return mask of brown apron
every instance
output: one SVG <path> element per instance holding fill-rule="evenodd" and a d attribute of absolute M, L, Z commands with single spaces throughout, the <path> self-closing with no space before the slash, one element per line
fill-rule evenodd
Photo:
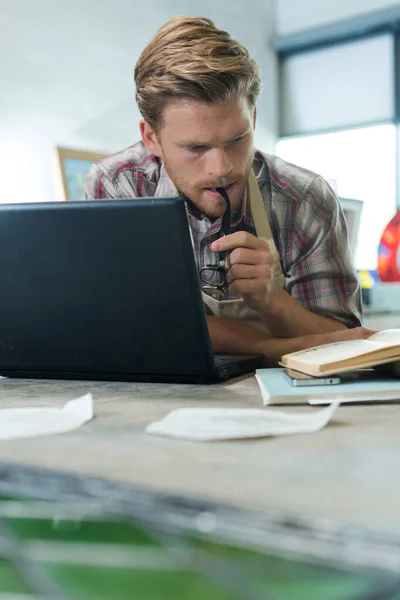
<path fill-rule="evenodd" d="M 278 255 L 271 231 L 270 225 L 264 203 L 262 199 L 258 183 L 252 169 L 249 176 L 249 183 L 248 190 L 250 194 L 250 206 L 257 235 L 261 239 L 265 240 L 274 259 L 273 272 L 273 277 L 276 285 L 282 288 L 285 286 L 285 278 L 282 271 Z M 209 309 L 212 315 L 216 316 L 229 318 L 243 322 L 257 330 L 268 332 L 268 329 L 262 321 L 258 313 L 246 305 L 243 299 L 223 300 L 217 300 L 202 291 L 203 300 Z"/>

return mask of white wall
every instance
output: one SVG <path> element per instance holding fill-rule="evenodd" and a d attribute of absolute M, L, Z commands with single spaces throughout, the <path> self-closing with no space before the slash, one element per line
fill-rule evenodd
<path fill-rule="evenodd" d="M 285 35 L 308 29 L 330 24 L 396 6 L 400 6 L 400 2 L 394 2 L 390 0 L 304 0 L 275 0 L 275 31 L 276 35 Z"/>
<path fill-rule="evenodd" d="M 53 162 L 53 147 L 57 145 L 100 152 L 117 151 L 137 141 L 139 115 L 134 98 L 133 68 L 140 52 L 156 31 L 167 19 L 178 14 L 207 16 L 248 46 L 262 64 L 264 73 L 264 90 L 258 109 L 257 146 L 273 151 L 276 137 L 277 83 L 275 56 L 267 44 L 272 36 L 273 16 L 271 12 L 272 0 L 219 0 L 154 0 L 139 12 L 137 2 L 130 0 L 113 0 L 112 9 L 106 0 L 70 0 L 62 3 L 51 0 L 13 0 L 13 3 L 2 3 L 1 16 L 0 56 L 7 58 L 0 61 L 0 169 L 1 191 L 0 202 L 45 201 L 57 198 Z"/>

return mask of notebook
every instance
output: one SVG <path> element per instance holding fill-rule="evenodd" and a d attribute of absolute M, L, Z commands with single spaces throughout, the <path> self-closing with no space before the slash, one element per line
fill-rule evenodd
<path fill-rule="evenodd" d="M 351 373 L 343 374 L 343 383 L 332 385 L 294 387 L 284 378 L 284 368 L 274 368 L 270 369 L 257 369 L 256 378 L 259 384 L 264 404 L 297 404 L 308 403 L 314 405 L 330 404 L 338 399 L 341 403 L 394 401 L 400 401 L 400 378 L 388 377 L 372 370 L 358 371 Z"/>

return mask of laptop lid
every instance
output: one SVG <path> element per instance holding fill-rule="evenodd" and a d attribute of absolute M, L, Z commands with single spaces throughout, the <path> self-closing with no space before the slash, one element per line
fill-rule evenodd
<path fill-rule="evenodd" d="M 70 376 L 114 379 L 191 381 L 194 377 L 206 378 L 215 370 L 188 222 L 186 206 L 181 198 L 0 205 L 0 373 L 22 372 L 26 375 L 42 372 L 42 376 Z"/>

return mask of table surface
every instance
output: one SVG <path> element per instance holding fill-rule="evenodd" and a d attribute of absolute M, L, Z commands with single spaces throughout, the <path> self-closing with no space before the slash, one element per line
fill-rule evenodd
<path fill-rule="evenodd" d="M 278 509 L 293 515 L 341 519 L 381 532 L 400 531 L 400 404 L 363 405 L 341 406 L 328 426 L 318 433 L 251 440 L 205 443 L 180 441 L 144 434 L 146 424 L 164 416 L 172 409 L 189 406 L 222 407 L 261 407 L 261 396 L 254 375 L 211 386 L 8 379 L 0 380 L 1 407 L 58 406 L 87 392 L 92 392 L 95 404 L 95 419 L 84 427 L 67 434 L 0 443 L 0 461 L 47 468 L 61 472 L 84 474 L 123 483 L 136 484 L 145 488 L 176 493 L 263 512 Z M 280 410 L 298 412 L 316 410 L 307 406 L 287 407 Z"/>

